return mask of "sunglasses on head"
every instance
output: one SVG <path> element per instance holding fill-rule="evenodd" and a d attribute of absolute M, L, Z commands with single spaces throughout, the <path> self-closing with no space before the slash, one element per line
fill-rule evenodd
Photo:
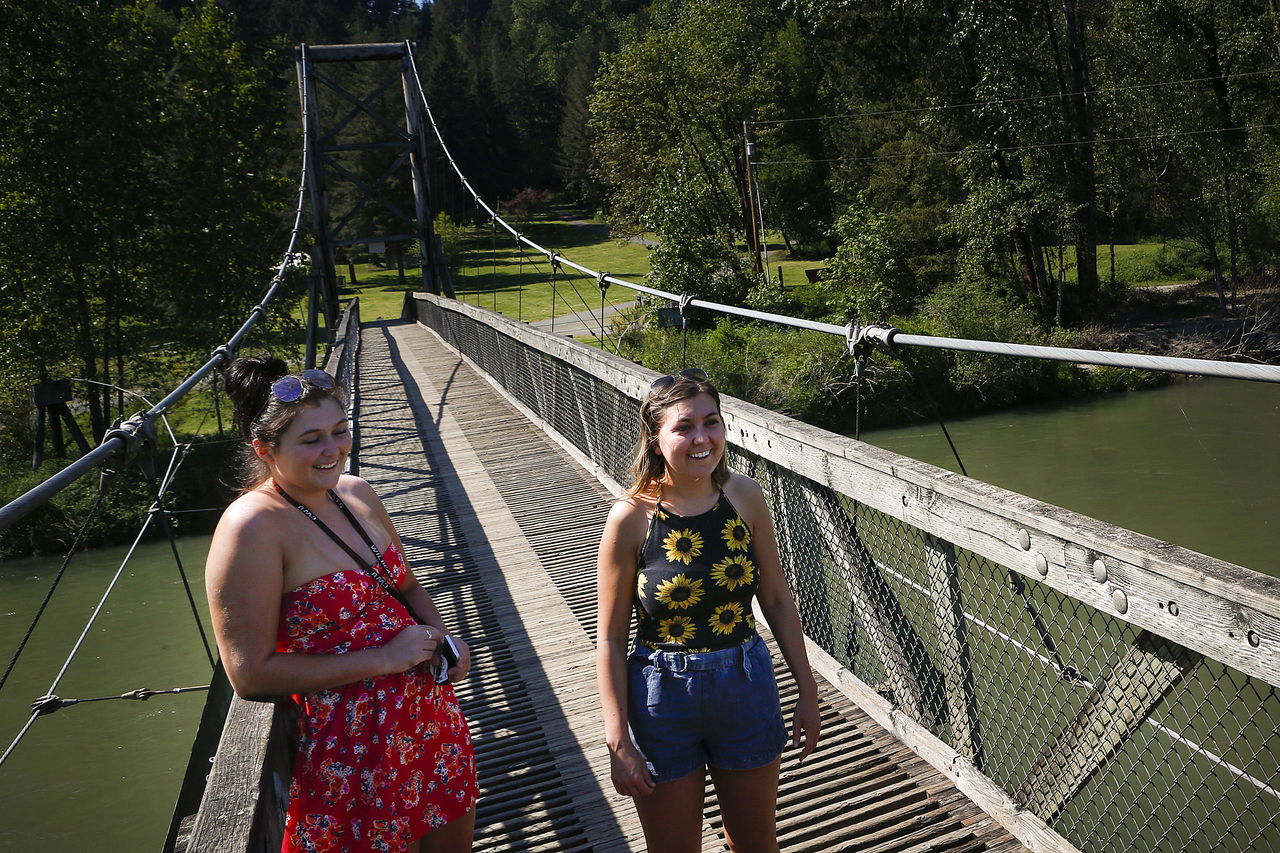
<path fill-rule="evenodd" d="M 663 393 L 669 389 L 681 378 L 696 382 L 708 382 L 708 377 L 705 371 L 699 368 L 686 368 L 675 373 L 662 376 L 653 381 L 650 387 L 650 395 Z"/>
<path fill-rule="evenodd" d="M 332 391 L 335 387 L 335 380 L 324 371 L 317 369 L 308 369 L 300 373 L 287 375 L 273 382 L 271 386 L 271 392 L 276 399 L 284 403 L 292 403 L 300 399 L 304 392 L 304 383 L 325 391 Z"/>

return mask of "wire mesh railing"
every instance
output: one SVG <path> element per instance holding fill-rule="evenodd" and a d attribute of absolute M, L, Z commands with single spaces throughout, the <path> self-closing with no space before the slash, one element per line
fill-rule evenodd
<path fill-rule="evenodd" d="M 774 513 L 782 558 L 819 668 L 1033 849 L 1108 851 L 1280 851 L 1280 654 L 1280 580 L 908 459 L 727 397 L 731 466 L 761 481 Z M 476 364 L 580 459 L 615 486 L 625 481 L 639 402 L 656 374 L 620 358 L 539 331 L 469 305 L 415 293 L 416 318 Z"/>

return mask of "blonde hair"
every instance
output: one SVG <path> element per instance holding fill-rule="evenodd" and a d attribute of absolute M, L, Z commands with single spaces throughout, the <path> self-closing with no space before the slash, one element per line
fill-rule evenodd
<path fill-rule="evenodd" d="M 666 463 L 656 446 L 656 437 L 668 409 L 679 402 L 707 393 L 714 401 L 718 411 L 721 406 L 720 396 L 714 385 L 705 380 L 700 381 L 676 374 L 672 383 L 658 390 L 652 390 L 640 404 L 638 433 L 634 449 L 631 470 L 632 483 L 624 495 L 629 498 L 647 492 L 665 475 Z M 729 478 L 727 459 L 723 454 L 711 474 L 713 483 L 722 488 Z"/>

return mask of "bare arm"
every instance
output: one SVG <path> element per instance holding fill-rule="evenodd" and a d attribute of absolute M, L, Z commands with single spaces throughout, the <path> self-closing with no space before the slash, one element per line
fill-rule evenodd
<path fill-rule="evenodd" d="M 610 753 L 612 778 L 616 791 L 631 796 L 645 796 L 652 792 L 654 785 L 642 757 L 631 741 L 628 729 L 627 694 L 627 651 L 632 595 L 637 576 L 636 561 L 642 542 L 645 518 L 642 508 L 633 501 L 623 500 L 615 503 L 606 522 L 597 558 L 598 622 L 596 661 L 597 680 L 603 715 L 606 742 Z"/>
<path fill-rule="evenodd" d="M 759 485 L 751 479 L 735 475 L 731 497 L 751 529 L 752 541 L 760 575 L 760 583 L 757 595 L 762 610 L 784 658 L 796 681 L 799 694 L 793 722 L 793 746 L 804 746 L 800 756 L 801 762 L 817 747 L 821 724 L 817 701 L 817 687 L 807 656 L 802 625 L 794 600 L 782 569 L 772 518 Z"/>
<path fill-rule="evenodd" d="M 297 654 L 276 652 L 283 588 L 284 546 L 274 508 L 252 493 L 239 499 L 225 512 L 215 532 L 206 563 L 206 588 L 215 635 L 225 670 L 236 693 L 244 697 L 260 697 L 294 693 L 306 693 L 350 683 L 365 678 L 407 670 L 428 657 L 425 634 L 420 626 L 408 627 L 382 647 L 341 654 Z"/>
<path fill-rule="evenodd" d="M 406 577 L 399 587 L 414 614 L 435 632 L 436 636 L 450 635 L 449 630 L 428 592 L 420 585 L 411 571 L 406 571 Z M 404 545 L 396 530 L 384 505 L 374 490 L 367 482 L 355 477 L 344 477 L 343 482 L 362 503 L 370 510 L 389 533 L 393 544 L 401 553 L 405 553 Z M 450 680 L 455 682 L 467 676 L 471 663 L 469 646 L 460 638 L 455 636 L 454 640 L 459 650 L 459 662 L 449 669 Z M 434 638 L 427 643 L 433 654 L 439 645 L 439 641 Z"/>

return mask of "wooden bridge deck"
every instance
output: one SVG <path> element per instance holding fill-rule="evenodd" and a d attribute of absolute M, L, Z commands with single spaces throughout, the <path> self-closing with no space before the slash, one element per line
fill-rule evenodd
<path fill-rule="evenodd" d="M 359 469 L 384 498 L 406 545 L 411 564 L 454 628 L 474 649 L 473 674 L 458 688 L 476 743 L 482 793 L 477 815 L 476 851 L 638 851 L 645 847 L 630 801 L 612 791 L 594 684 L 594 552 L 610 500 L 609 493 L 430 331 L 404 320 L 365 324 L 359 364 Z M 825 727 L 819 751 L 801 768 L 792 753 L 784 754 L 778 816 L 784 851 L 876 851 L 902 853 L 1023 850 L 1022 846 L 934 770 L 819 678 Z M 703 851 L 724 851 L 714 796 L 710 791 Z M 785 712 L 794 701 L 794 685 L 783 666 L 778 668 Z"/>

